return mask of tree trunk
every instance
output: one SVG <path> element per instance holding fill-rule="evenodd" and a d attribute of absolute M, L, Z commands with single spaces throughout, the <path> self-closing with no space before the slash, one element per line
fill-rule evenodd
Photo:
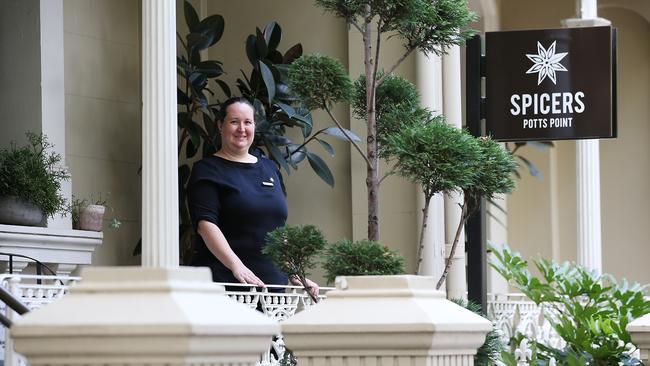
<path fill-rule="evenodd" d="M 367 155 L 369 162 L 367 169 L 367 176 L 366 180 L 368 199 L 368 240 L 379 241 L 380 237 L 379 232 L 379 211 L 378 188 L 379 187 L 377 142 L 376 135 L 376 125 L 374 63 L 379 61 L 373 59 L 372 48 L 372 28 L 371 20 L 368 14 L 370 14 L 371 6 L 366 4 L 366 20 L 364 23 L 363 35 L 364 49 L 364 58 L 366 82 L 367 130 Z"/>
<path fill-rule="evenodd" d="M 444 270 L 436 286 L 436 290 L 438 290 L 444 282 L 447 276 L 451 266 L 451 262 L 455 253 L 459 239 L 461 233 L 469 215 L 468 214 L 468 201 L 467 197 L 464 197 L 461 213 L 461 217 L 456 231 L 454 240 L 452 244 L 451 250 L 446 262 Z"/>
<path fill-rule="evenodd" d="M 421 263 L 423 260 L 424 236 L 426 229 L 428 218 L 428 210 L 432 196 L 425 196 L 425 201 L 423 210 L 422 221 L 420 236 L 419 245 L 417 251 L 417 266 L 416 275 L 420 274 L 421 267 Z"/>

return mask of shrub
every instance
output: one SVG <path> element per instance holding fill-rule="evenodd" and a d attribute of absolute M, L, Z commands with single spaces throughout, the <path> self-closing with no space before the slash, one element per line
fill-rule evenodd
<path fill-rule="evenodd" d="M 353 243 L 351 240 L 343 239 L 332 245 L 326 250 L 324 268 L 326 272 L 326 279 L 328 283 L 334 282 L 336 276 L 349 275 L 393 275 L 405 273 L 405 263 L 404 258 L 395 252 L 376 242 L 368 240 L 364 240 Z"/>
<path fill-rule="evenodd" d="M 53 217 L 55 213 L 59 212 L 63 213 L 67 212 L 68 207 L 66 199 L 59 192 L 62 181 L 70 179 L 68 173 L 59 166 L 61 159 L 60 154 L 48 151 L 54 146 L 47 141 L 47 137 L 44 135 L 27 132 L 28 145 L 18 148 L 13 141 L 10 148 L 0 150 L 0 196 L 15 196 L 23 199 L 39 207 L 45 216 Z"/>
<path fill-rule="evenodd" d="M 535 277 L 529 272 L 527 262 L 517 253 L 506 247 L 501 251 L 491 248 L 495 259 L 489 264 L 510 283 L 538 305 L 545 304 L 545 311 L 544 315 L 554 329 L 566 342 L 564 349 L 557 349 L 531 340 L 527 340 L 535 352 L 534 358 L 543 364 L 554 358 L 559 364 L 620 365 L 636 365 L 641 364 L 639 360 L 630 356 L 631 337 L 625 329 L 629 322 L 650 312 L 650 301 L 644 297 L 644 287 L 638 284 L 630 284 L 626 281 L 618 282 L 610 275 L 600 275 L 581 266 L 567 262 L 560 264 L 542 258 L 533 262 L 541 274 L 541 278 Z M 510 364 L 507 357 L 503 357 L 506 364 Z"/>

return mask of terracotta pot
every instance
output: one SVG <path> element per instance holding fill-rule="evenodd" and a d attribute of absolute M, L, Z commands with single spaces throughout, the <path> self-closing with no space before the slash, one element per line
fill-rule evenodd
<path fill-rule="evenodd" d="M 105 206 L 99 205 L 89 205 L 80 211 L 79 225 L 79 229 L 83 230 L 94 231 L 102 231 L 103 227 L 103 218 L 105 211 Z"/>
<path fill-rule="evenodd" d="M 41 209 L 35 205 L 21 198 L 13 196 L 4 196 L 0 198 L 0 223 L 11 225 L 36 226 L 45 226 L 46 221 Z"/>

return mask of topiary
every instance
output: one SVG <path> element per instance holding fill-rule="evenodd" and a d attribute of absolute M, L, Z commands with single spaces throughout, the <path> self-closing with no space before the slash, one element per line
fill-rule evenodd
<path fill-rule="evenodd" d="M 334 282 L 336 276 L 349 275 L 395 275 L 405 273 L 405 262 L 403 257 L 394 251 L 374 241 L 364 240 L 353 242 L 347 239 L 343 239 L 332 245 L 326 250 L 324 268 L 326 272 L 326 279 L 328 283 Z"/>

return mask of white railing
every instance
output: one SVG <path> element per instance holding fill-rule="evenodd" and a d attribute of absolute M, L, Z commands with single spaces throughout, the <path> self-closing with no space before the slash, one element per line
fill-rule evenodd
<path fill-rule="evenodd" d="M 531 339 L 548 346 L 559 349 L 565 348 L 566 343 L 555 331 L 545 316 L 550 314 L 548 309 L 537 305 L 522 294 L 516 293 L 511 293 L 507 294 L 488 294 L 487 305 L 487 317 L 492 320 L 496 327 L 500 332 L 504 343 L 508 345 L 512 337 L 518 334 L 526 336 L 515 348 L 514 355 L 519 365 L 527 365 L 531 357 L 532 353 L 528 346 L 527 339 Z"/>
<path fill-rule="evenodd" d="M 314 304 L 309 295 L 305 293 L 302 287 L 269 285 L 262 289 L 249 285 L 225 283 L 219 283 L 225 286 L 236 286 L 242 290 L 234 291 L 226 291 L 226 295 L 235 301 L 261 311 L 268 316 L 278 321 L 282 321 L 292 316 L 297 312 Z M 70 286 L 79 281 L 80 277 L 1 274 L 0 279 L 0 285 L 7 289 L 30 309 L 33 310 L 50 303 L 67 293 Z M 13 344 L 9 334 L 9 330 L 5 328 L 5 332 L 0 332 L 0 360 L 4 360 L 4 366 L 27 366 L 25 359 L 13 351 Z M 273 340 L 269 351 L 262 355 L 258 366 L 277 366 L 285 355 L 285 349 L 282 335 L 278 334 Z M 15 319 L 18 315 L 0 303 L 0 310 L 7 315 L 9 319 Z M 324 293 L 334 288 L 321 288 L 320 300 L 325 299 Z"/>

